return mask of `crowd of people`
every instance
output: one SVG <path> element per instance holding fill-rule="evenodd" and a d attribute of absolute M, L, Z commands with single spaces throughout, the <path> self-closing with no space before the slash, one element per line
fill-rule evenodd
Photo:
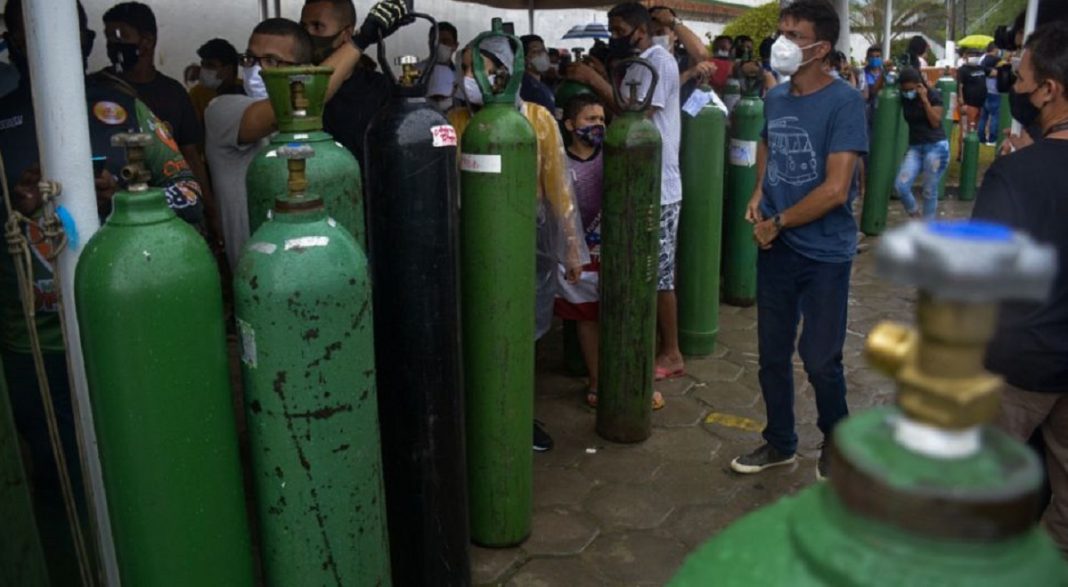
<path fill-rule="evenodd" d="M 941 96 L 924 75 L 927 42 L 917 36 L 897 66 L 876 46 L 869 47 L 860 66 L 837 48 L 840 32 L 838 15 L 827 0 L 797 0 L 781 10 L 777 35 L 763 39 L 717 36 L 708 45 L 669 8 L 623 2 L 606 13 L 611 37 L 577 57 L 549 47 L 538 35 L 522 35 L 523 71 L 512 71 L 518 46 L 498 37 L 475 47 L 461 41 L 477 34 L 440 21 L 429 34 L 440 42 L 429 69 L 428 103 L 445 114 L 459 135 L 484 101 L 474 73 L 476 50 L 490 80 L 522 75 L 518 107 L 534 128 L 538 143 L 539 240 L 554 226 L 564 226 L 563 246 L 539 245 L 538 337 L 545 333 L 553 315 L 575 321 L 589 378 L 585 402 L 598 405 L 598 286 L 605 127 L 619 109 L 613 97 L 613 61 L 638 55 L 656 70 L 658 84 L 646 70 L 629 69 L 623 82 L 636 81 L 639 96 L 651 92 L 648 115 L 662 137 L 655 381 L 681 376 L 687 370 L 678 342 L 674 257 L 682 198 L 679 155 L 683 103 L 696 91 L 712 92 L 718 102 L 736 89 L 764 97 L 765 125 L 756 151 L 758 178 L 772 165 L 789 165 L 788 154 L 774 147 L 778 134 L 804 132 L 812 151 L 813 173 L 785 181 L 758 181 L 745 213 L 758 246 L 757 286 L 760 386 L 768 412 L 763 445 L 731 461 L 732 470 L 746 475 L 795 461 L 793 354 L 798 351 L 816 396 L 819 429 L 827 439 L 848 412 L 842 362 L 851 270 L 858 243 L 853 203 L 863 192 L 863 170 L 877 97 L 894 69 L 910 140 L 894 185 L 906 212 L 915 218 L 936 218 L 938 185 L 952 155 L 941 120 L 955 98 L 963 126 L 975 126 L 986 143 L 997 140 L 1000 93 L 1010 93 L 1013 117 L 1031 130 L 1005 142 L 1016 154 L 999 159 L 984 178 L 974 215 L 1018 227 L 1060 247 L 1061 266 L 1053 301 L 1005 312 L 988 364 L 1012 385 L 1006 404 L 1006 425 L 1023 438 L 1040 428 L 1048 441 L 1056 517 L 1050 527 L 1064 548 L 1068 543 L 1068 510 L 1059 498 L 1068 487 L 1068 410 L 1061 398 L 1068 389 L 1068 243 L 1061 228 L 1068 191 L 1057 164 L 1068 159 L 1067 28 L 1063 21 L 1044 26 L 1010 55 L 996 45 L 966 52 L 958 70 L 958 96 Z M 390 84 L 364 50 L 408 23 L 404 3 L 388 0 L 374 4 L 360 22 L 352 0 L 305 0 L 299 22 L 271 17 L 250 30 L 242 51 L 225 39 L 210 39 L 198 48 L 199 64 L 186 70 L 190 90 L 155 67 L 159 29 L 149 5 L 125 1 L 106 11 L 102 21 L 110 66 L 85 78 L 93 153 L 107 156 L 97 175 L 101 217 L 106 216 L 124 158 L 107 138 L 133 126 L 152 135 L 150 184 L 165 189 L 172 209 L 203 232 L 225 269 L 233 267 L 248 235 L 248 217 L 226 211 L 245 209 L 247 166 L 277 129 L 261 71 L 284 66 L 319 64 L 333 67 L 323 120 L 325 128 L 363 164 L 363 137 L 371 119 L 390 96 Z M 0 146 L 16 207 L 29 216 L 39 208 L 37 149 L 20 0 L 8 0 L 4 13 L 9 51 L 23 81 L 0 101 Z M 51 461 L 39 403 L 33 361 L 9 259 L 0 273 L 0 345 L 16 417 L 39 462 Z M 76 455 L 63 344 L 49 264 L 41 255 L 36 264 L 37 320 L 67 450 Z M 95 35 L 79 4 L 83 59 L 91 52 Z M 550 450 L 552 438 L 535 422 L 534 450 Z M 573 81 L 586 87 L 559 104 L 556 89 Z M 819 479 L 830 474 L 826 450 L 816 465 Z M 923 173 L 922 203 L 914 196 L 913 183 Z M 664 407 L 664 396 L 653 392 L 652 409 Z"/>

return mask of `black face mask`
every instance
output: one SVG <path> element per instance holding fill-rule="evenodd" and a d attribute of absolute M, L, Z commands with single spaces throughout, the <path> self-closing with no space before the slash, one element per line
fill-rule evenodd
<path fill-rule="evenodd" d="M 1019 122 L 1025 128 L 1033 125 L 1036 121 L 1040 113 L 1040 109 L 1033 105 L 1030 99 L 1031 96 L 1038 88 L 1028 93 L 1021 93 L 1014 91 L 1009 94 L 1010 109 L 1012 117 Z"/>
<path fill-rule="evenodd" d="M 619 59 L 629 57 L 634 53 L 634 47 L 632 41 L 633 36 L 637 29 L 634 29 L 630 34 L 624 37 L 613 37 L 609 39 L 608 47 L 611 57 Z"/>
<path fill-rule="evenodd" d="M 137 43 L 114 43 L 108 45 L 107 52 L 109 60 L 115 67 L 117 71 L 121 73 L 131 71 L 136 65 L 140 56 L 140 52 Z"/>
<path fill-rule="evenodd" d="M 342 32 L 330 36 L 309 35 L 312 41 L 312 60 L 314 64 L 319 64 L 332 54 L 335 49 L 332 44 Z"/>

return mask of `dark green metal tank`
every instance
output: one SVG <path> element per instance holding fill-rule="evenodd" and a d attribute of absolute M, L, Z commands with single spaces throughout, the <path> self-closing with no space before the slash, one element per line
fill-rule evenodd
<path fill-rule="evenodd" d="M 942 127 L 947 139 L 952 145 L 952 134 L 954 122 L 953 115 L 955 108 L 955 98 L 957 90 L 957 82 L 950 74 L 948 66 L 942 77 L 938 79 L 936 85 L 943 103 L 943 108 Z M 942 200 L 945 196 L 945 187 L 948 173 L 943 173 L 939 186 L 938 198 Z"/>
<path fill-rule="evenodd" d="M 252 559 L 233 410 L 220 281 L 214 258 L 200 235 L 168 207 L 163 190 L 147 187 L 148 172 L 143 167 L 143 149 L 151 140 L 150 136 L 121 133 L 112 138 L 114 144 L 128 147 L 128 165 L 122 170 L 130 188 L 113 196 L 113 211 L 104 226 L 90 239 L 78 263 L 75 279 L 76 302 L 102 470 L 120 577 L 124 585 L 252 585 Z"/>
<path fill-rule="evenodd" d="M 963 154 L 960 172 L 959 199 L 963 201 L 971 201 L 975 199 L 977 190 L 979 149 L 980 143 L 974 122 L 970 121 L 967 129 L 961 129 L 965 133 L 963 143 Z"/>
<path fill-rule="evenodd" d="M 614 66 L 619 80 L 629 67 L 638 66 L 649 70 L 652 82 L 641 100 L 637 97 L 638 82 L 632 82 L 627 100 L 623 98 L 619 88 L 614 86 L 616 102 L 623 110 L 607 128 L 604 143 L 604 174 L 602 220 L 602 251 L 600 271 L 600 312 L 599 379 L 596 430 L 600 436 L 615 442 L 640 442 L 651 434 L 651 404 L 655 363 L 656 294 L 658 264 L 662 142 L 659 132 L 646 115 L 658 78 L 656 71 L 646 60 L 629 57 Z"/>
<path fill-rule="evenodd" d="M 724 183 L 725 115 L 710 102 L 695 116 L 683 115 L 680 165 L 684 205 L 681 212 L 678 241 L 678 313 L 680 350 L 686 355 L 707 356 L 714 351 L 718 328 Z M 698 91 L 710 91 L 706 85 Z"/>
<path fill-rule="evenodd" d="M 469 504 L 471 538 L 477 545 L 503 547 L 518 545 L 530 534 L 532 521 L 532 434 L 534 381 L 535 215 L 537 200 L 537 140 L 530 124 L 514 105 L 522 77 L 514 74 L 500 93 L 495 95 L 484 73 L 481 52 L 473 51 L 475 76 L 486 104 L 472 117 L 461 138 L 461 278 Z M 471 43 L 476 47 L 483 39 L 505 36 L 518 45 L 518 39 L 502 32 L 501 19 L 493 18 L 492 31 L 481 34 Z M 519 45 L 512 71 L 523 71 L 523 52 Z"/>
<path fill-rule="evenodd" d="M 872 134 L 870 141 L 871 148 L 866 176 L 866 186 L 862 209 L 861 229 L 864 234 L 871 236 L 879 235 L 885 230 L 889 203 L 890 193 L 893 189 L 893 181 L 901 160 L 897 155 L 896 140 L 899 126 L 904 124 L 902 114 L 900 93 L 895 78 L 889 75 L 887 80 L 877 97 Z"/>
<path fill-rule="evenodd" d="M 278 149 L 279 159 L 288 163 L 289 180 L 277 186 L 278 196 L 272 217 L 249 238 L 234 275 L 235 311 L 241 343 L 252 472 L 261 537 L 266 585 L 390 585 L 390 570 L 377 405 L 370 282 L 366 256 L 347 230 L 328 216 L 319 197 L 309 191 L 304 162 L 315 153 L 310 145 L 298 143 Z"/>
<path fill-rule="evenodd" d="M 366 242 L 361 170 L 358 163 L 352 154 L 323 129 L 322 117 L 327 87 L 333 68 L 314 66 L 270 68 L 261 72 L 277 122 L 279 131 L 270 138 L 270 143 L 250 163 L 246 177 L 250 235 L 264 222 L 273 208 L 277 191 L 287 180 L 286 160 L 278 156 L 278 148 L 293 142 L 310 144 L 315 150 L 316 156 L 308 162 L 307 172 L 310 189 L 322 199 L 327 213 L 349 232 L 363 247 Z"/>
<path fill-rule="evenodd" d="M 742 97 L 731 112 L 731 121 L 723 221 L 723 279 L 722 294 L 724 303 L 739 306 L 752 306 L 756 299 L 756 271 L 757 249 L 753 237 L 752 225 L 745 219 L 746 208 L 758 181 L 756 163 L 757 144 L 761 141 L 760 133 L 764 123 L 763 102 L 756 94 L 749 94 Z"/>

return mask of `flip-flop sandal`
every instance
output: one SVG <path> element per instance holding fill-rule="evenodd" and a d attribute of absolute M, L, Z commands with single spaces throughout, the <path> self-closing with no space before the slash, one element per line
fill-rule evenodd
<path fill-rule="evenodd" d="M 654 390 L 651 402 L 653 411 L 659 410 L 665 407 L 666 403 L 661 393 Z M 596 408 L 598 401 L 597 391 L 592 389 L 587 391 L 586 400 L 587 405 L 592 408 Z"/>
<path fill-rule="evenodd" d="M 654 381 L 658 381 L 680 377 L 685 375 L 685 369 L 681 368 L 676 370 L 670 370 L 660 367 L 656 367 L 654 373 Z"/>

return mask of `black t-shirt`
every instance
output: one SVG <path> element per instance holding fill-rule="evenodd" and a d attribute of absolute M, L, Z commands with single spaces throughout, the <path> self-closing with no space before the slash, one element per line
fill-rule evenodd
<path fill-rule="evenodd" d="M 914 145 L 938 142 L 947 138 L 941 125 L 935 127 L 931 126 L 920 98 L 907 99 L 902 96 L 902 110 L 904 118 L 909 126 L 909 144 Z M 944 106 L 939 92 L 936 89 L 928 88 L 928 100 L 932 106 Z"/>
<path fill-rule="evenodd" d="M 137 91 L 138 98 L 147 105 L 158 118 L 169 125 L 172 135 L 179 146 L 203 144 L 203 130 L 186 89 L 176 80 L 157 72 L 153 80 L 145 84 L 127 83 Z"/>
<path fill-rule="evenodd" d="M 959 68 L 957 73 L 959 82 L 961 87 L 962 99 L 965 104 L 973 107 L 982 108 L 985 102 L 987 93 L 986 80 L 986 75 L 984 70 L 981 66 L 970 64 L 965 64 Z"/>
<path fill-rule="evenodd" d="M 350 76 L 340 87 L 337 93 L 326 103 L 323 116 L 324 130 L 350 151 L 364 170 L 364 137 L 371 120 L 390 98 L 392 90 L 391 84 L 383 74 L 363 67 L 357 67 Z"/>
<path fill-rule="evenodd" d="M 1065 220 L 1068 216 L 1068 175 L 1062 171 L 1068 158 L 1068 140 L 1045 139 L 1012 154 L 996 159 L 985 175 L 974 207 L 973 218 L 994 221 L 1027 233 L 1038 242 L 1053 245 L 1058 251 L 1058 272 L 1049 298 L 1044 302 L 1006 302 L 1001 304 L 997 332 L 987 350 L 986 365 L 993 372 L 1003 376 L 1010 384 L 1029 391 L 1068 393 L 1068 232 L 1065 228 Z"/>

